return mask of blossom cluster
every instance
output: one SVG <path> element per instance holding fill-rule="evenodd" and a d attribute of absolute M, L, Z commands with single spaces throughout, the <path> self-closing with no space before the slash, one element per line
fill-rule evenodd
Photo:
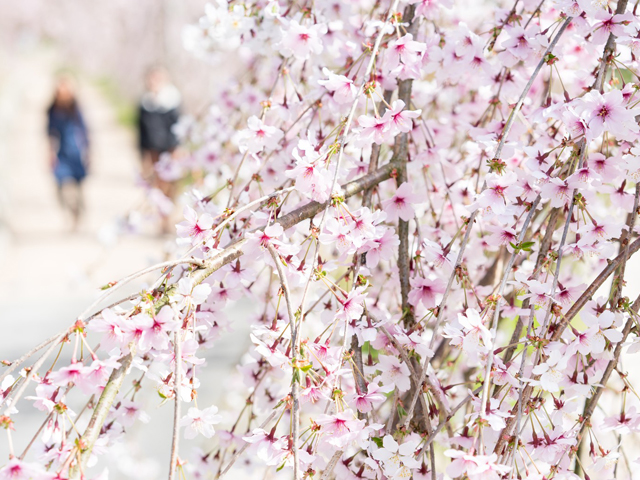
<path fill-rule="evenodd" d="M 640 399 L 619 359 L 640 349 L 638 314 L 626 261 L 639 249 L 637 218 L 640 196 L 639 64 L 640 21 L 627 2 L 575 0 L 496 2 L 374 0 L 296 2 L 219 0 L 207 6 L 204 18 L 185 31 L 185 44 L 195 55 L 242 62 L 242 76 L 228 86 L 200 118 L 183 118 L 178 130 L 189 155 L 173 159 L 171 170 L 193 181 L 176 234 L 185 256 L 164 268 L 158 283 L 128 304 L 111 307 L 78 321 L 50 344 L 69 343 L 71 362 L 42 373 L 34 367 L 3 378 L 0 395 L 8 409 L 0 422 L 10 431 L 18 407 L 29 401 L 49 417 L 38 437 L 44 452 L 27 462 L 13 453 L 0 478 L 76 478 L 136 422 L 148 419 L 134 393 L 146 387 L 185 411 L 175 422 L 175 432 L 188 438 L 201 437 L 210 453 L 191 458 L 173 442 L 170 479 L 178 468 L 198 478 L 219 478 L 231 469 L 261 478 L 265 469 L 293 478 L 386 479 L 463 478 L 489 480 L 505 478 L 574 479 L 577 471 L 594 478 L 631 478 L 640 455 L 624 436 L 640 432 Z M 210 382 L 204 352 L 242 322 L 250 331 L 250 347 L 237 369 L 243 384 L 235 392 L 247 399 L 240 409 L 197 404 L 201 382 Z M 68 406 L 67 397 L 79 393 L 102 400 L 75 414 Z M 237 318 L 234 303 L 246 299 L 257 306 L 251 319 Z M 144 373 L 131 394 L 118 386 L 133 369 Z M 36 391 L 18 405 L 23 386 Z M 84 433 L 70 426 L 87 425 Z"/>

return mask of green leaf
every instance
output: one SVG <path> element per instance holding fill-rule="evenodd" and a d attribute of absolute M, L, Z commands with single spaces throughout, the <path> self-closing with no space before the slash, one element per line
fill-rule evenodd
<path fill-rule="evenodd" d="M 524 242 L 520 244 L 520 249 L 526 251 L 531 251 L 531 246 L 532 248 L 535 244 L 535 242 Z"/>
<path fill-rule="evenodd" d="M 372 437 L 371 440 L 379 447 L 377 448 L 382 448 L 383 446 L 383 442 L 382 438 L 378 437 Z"/>

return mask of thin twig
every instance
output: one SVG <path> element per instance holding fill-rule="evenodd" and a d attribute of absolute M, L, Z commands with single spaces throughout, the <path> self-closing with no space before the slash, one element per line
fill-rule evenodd
<path fill-rule="evenodd" d="M 290 292 L 286 275 L 282 264 L 282 260 L 273 246 L 269 244 L 268 249 L 274 261 L 284 295 L 290 325 L 291 335 L 291 352 L 292 374 L 291 396 L 292 400 L 292 412 L 291 416 L 292 426 L 292 443 L 294 480 L 299 480 L 300 476 L 300 465 L 298 451 L 299 423 L 299 385 L 300 381 L 297 360 L 297 334 L 296 319 L 293 312 L 291 304 Z"/>
<path fill-rule="evenodd" d="M 125 377 L 129 371 L 135 354 L 135 346 L 132 342 L 129 346 L 130 352 L 119 361 L 120 366 L 112 372 L 104 388 L 85 431 L 78 443 L 82 448 L 80 459 L 71 470 L 69 477 L 72 480 L 80 479 L 82 471 L 90 456 L 94 445 L 99 436 L 108 414 L 122 385 Z M 69 456 L 73 456 L 73 449 Z"/>
<path fill-rule="evenodd" d="M 175 358 L 174 379 L 174 413 L 172 433 L 172 440 L 170 457 L 169 476 L 169 480 L 174 480 L 177 468 L 179 443 L 179 436 L 181 413 L 181 403 L 179 389 L 180 391 L 182 380 L 182 341 L 181 337 L 182 333 L 182 329 L 177 329 L 174 334 L 174 354 Z"/>

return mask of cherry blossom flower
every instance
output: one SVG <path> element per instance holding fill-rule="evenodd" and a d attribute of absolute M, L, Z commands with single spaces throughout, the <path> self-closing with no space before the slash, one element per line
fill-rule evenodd
<path fill-rule="evenodd" d="M 319 237 L 320 243 L 334 245 L 341 255 L 354 253 L 357 247 L 353 240 L 350 226 L 341 219 L 336 219 L 335 217 L 331 217 L 327 220 L 325 229 Z"/>
<path fill-rule="evenodd" d="M 331 94 L 334 101 L 339 104 L 348 104 L 352 103 L 357 93 L 357 89 L 354 84 L 353 81 L 343 75 L 337 75 L 325 67 L 323 70 L 323 74 L 329 78 L 326 80 L 319 80 L 318 83 L 326 88 Z"/>
<path fill-rule="evenodd" d="M 447 468 L 447 474 L 454 478 L 462 477 L 466 474 L 470 480 L 486 480 L 484 479 L 496 480 L 500 479 L 504 474 L 509 472 L 511 468 L 497 463 L 498 458 L 496 454 L 488 455 L 471 455 L 459 450 L 447 450 L 444 454 L 454 459 L 452 463 Z"/>
<path fill-rule="evenodd" d="M 247 121 L 248 129 L 239 132 L 238 142 L 242 148 L 253 154 L 261 152 L 263 149 L 272 150 L 276 149 L 284 134 L 281 130 L 276 127 L 267 125 L 262 120 L 255 116 L 251 116 Z"/>
<path fill-rule="evenodd" d="M 164 306 L 158 313 L 154 315 L 149 326 L 141 337 L 139 343 L 139 347 L 141 351 L 145 352 L 153 348 L 159 351 L 165 350 L 169 344 L 169 337 L 168 333 L 173 331 L 179 326 L 179 322 L 175 318 L 175 314 L 169 306 Z"/>
<path fill-rule="evenodd" d="M 398 236 L 390 229 L 385 229 L 382 236 L 367 241 L 363 249 L 367 252 L 366 259 L 367 268 L 375 268 L 381 260 L 389 260 L 397 249 L 399 242 Z"/>
<path fill-rule="evenodd" d="M 548 304 L 552 297 L 551 292 L 552 284 L 548 282 L 547 283 L 543 283 L 537 280 L 527 280 L 526 283 L 530 293 L 521 296 L 522 300 L 529 299 L 535 306 L 544 306 Z"/>
<path fill-rule="evenodd" d="M 399 445 L 391 435 L 386 435 L 382 440 L 383 446 L 373 451 L 372 456 L 377 460 L 383 463 L 385 474 L 391 479 L 407 478 L 411 476 L 411 470 L 419 467 L 421 463 L 414 458 L 415 451 L 419 448 L 420 439 L 416 438 L 410 439 Z"/>
<path fill-rule="evenodd" d="M 439 302 L 438 297 L 444 293 L 446 285 L 441 279 L 429 279 L 419 277 L 411 279 L 411 285 L 412 289 L 409 293 L 409 302 L 416 307 L 421 302 L 427 309 L 435 308 Z"/>
<path fill-rule="evenodd" d="M 549 392 L 558 392 L 565 381 L 566 377 L 564 370 L 566 367 L 568 362 L 568 358 L 560 354 L 557 350 L 552 353 L 547 361 L 533 368 L 533 374 L 540 375 L 539 384 L 542 389 Z"/>
<path fill-rule="evenodd" d="M 401 100 L 397 100 L 392 103 L 390 108 L 385 112 L 384 117 L 388 118 L 391 131 L 393 135 L 397 135 L 399 133 L 408 133 L 412 128 L 412 122 L 414 118 L 419 118 L 422 112 L 419 110 L 410 111 L 405 109 L 405 103 Z"/>
<path fill-rule="evenodd" d="M 505 32 L 508 36 L 502 44 L 508 54 L 514 58 L 506 62 L 507 65 L 512 65 L 521 60 L 527 60 L 534 51 L 534 47 L 530 44 L 532 39 L 530 33 L 526 32 L 524 28 L 518 25 L 513 26 L 505 26 Z M 506 60 L 504 55 L 502 60 Z"/>
<path fill-rule="evenodd" d="M 88 369 L 81 363 L 75 363 L 51 373 L 50 373 L 48 377 L 53 384 L 63 387 L 70 383 L 76 383 L 81 378 L 88 373 Z"/>
<path fill-rule="evenodd" d="M 505 411 L 501 410 L 501 402 L 497 399 L 493 398 L 489 399 L 489 405 L 481 406 L 481 399 L 475 397 L 473 401 L 477 408 L 468 416 L 470 423 L 474 422 L 481 419 L 489 425 L 493 430 L 498 432 L 502 430 L 506 425 L 505 419 L 511 417 L 511 414 Z"/>
<path fill-rule="evenodd" d="M 199 216 L 196 211 L 187 205 L 184 208 L 184 215 L 186 220 L 176 226 L 178 236 L 182 238 L 189 238 L 191 242 L 195 244 L 203 239 L 208 231 L 212 228 L 213 223 L 213 219 L 209 214 L 204 213 Z"/>
<path fill-rule="evenodd" d="M 483 208 L 487 208 L 497 214 L 504 214 L 508 205 L 514 203 L 517 197 L 522 193 L 523 189 L 517 183 L 517 174 L 510 172 L 503 175 L 490 174 L 487 178 L 487 187 L 480 195 L 477 201 L 477 205 Z"/>
<path fill-rule="evenodd" d="M 364 311 L 363 303 L 366 297 L 366 293 L 364 293 L 365 287 L 358 287 L 358 288 L 351 290 L 344 301 L 339 302 L 339 307 L 335 318 L 341 320 L 348 322 L 360 318 Z"/>
<path fill-rule="evenodd" d="M 385 386 L 393 385 L 401 392 L 407 391 L 410 387 L 410 373 L 409 369 L 405 363 L 401 362 L 394 356 L 380 355 L 378 358 L 378 368 L 381 372 L 380 379 Z"/>
<path fill-rule="evenodd" d="M 118 420 L 123 426 L 128 427 L 132 426 L 136 420 L 138 420 L 144 423 L 148 423 L 151 417 L 145 412 L 140 409 L 140 404 L 136 402 L 128 400 L 122 400 L 120 407 L 120 415 L 118 418 Z"/>
<path fill-rule="evenodd" d="M 321 414 L 315 418 L 315 422 L 322 427 L 323 441 L 338 448 L 344 448 L 357 438 L 360 432 L 365 425 L 365 422 L 356 418 L 352 410 L 347 410 L 332 415 Z"/>
<path fill-rule="evenodd" d="M 328 200 L 331 193 L 332 178 L 331 173 L 319 160 L 311 161 L 306 157 L 301 157 L 297 149 L 294 149 L 293 155 L 296 160 L 296 166 L 285 173 L 288 177 L 296 179 L 296 190 L 308 197 L 319 202 L 324 202 Z"/>
<path fill-rule="evenodd" d="M 593 241 L 597 240 L 604 241 L 614 238 L 618 238 L 621 233 L 623 225 L 619 222 L 614 221 L 607 219 L 597 222 L 594 218 L 593 220 L 577 230 L 577 233 L 579 233 L 585 241 Z"/>
<path fill-rule="evenodd" d="M 640 131 L 634 117 L 640 113 L 640 109 L 636 108 L 627 108 L 622 94 L 619 90 L 615 90 L 602 94 L 596 91 L 589 92 L 579 101 L 582 109 L 582 113 L 588 125 L 588 132 L 592 138 L 599 136 L 605 131 L 610 133 L 621 139 L 633 139 Z"/>
<path fill-rule="evenodd" d="M 388 47 L 387 53 L 388 57 L 389 67 L 391 69 L 395 68 L 401 62 L 406 65 L 410 66 L 418 64 L 421 60 L 426 48 L 424 43 L 415 41 L 412 34 L 407 34 L 391 42 Z"/>
<path fill-rule="evenodd" d="M 414 216 L 413 204 L 418 203 L 419 198 L 418 195 L 414 194 L 411 186 L 407 183 L 404 183 L 398 187 L 393 197 L 383 202 L 383 206 L 384 210 L 387 214 L 387 220 L 392 223 L 396 222 L 399 218 L 405 221 L 411 220 Z"/>
<path fill-rule="evenodd" d="M 255 232 L 247 233 L 246 237 L 248 241 L 247 243 L 246 250 L 250 255 L 254 255 L 257 253 L 265 253 L 269 255 L 268 250 L 267 252 L 268 245 L 271 245 L 277 250 L 285 251 L 284 244 L 278 237 L 283 236 L 283 229 L 281 225 L 277 223 L 273 223 L 262 230 L 258 230 Z"/>
<path fill-rule="evenodd" d="M 484 324 L 484 322 L 478 311 L 474 309 L 469 309 L 463 314 L 458 314 L 458 321 L 463 328 L 464 335 L 462 343 L 463 350 L 468 354 L 474 355 L 477 353 L 485 353 L 492 345 L 491 333 Z"/>
<path fill-rule="evenodd" d="M 52 473 L 46 472 L 42 469 L 39 466 L 24 462 L 16 458 L 12 458 L 6 465 L 0 469 L 0 479 L 5 480 L 54 480 L 58 477 Z"/>
<path fill-rule="evenodd" d="M 286 29 L 282 29 L 282 38 L 279 47 L 280 53 L 285 57 L 293 56 L 297 59 L 302 60 L 308 59 L 310 55 L 316 55 L 322 53 L 323 49 L 323 44 L 320 38 L 326 33 L 327 29 L 325 24 L 306 25 L 302 25 L 293 19 L 289 24 Z"/>
<path fill-rule="evenodd" d="M 213 426 L 219 423 L 221 419 L 221 415 L 217 415 L 218 409 L 215 405 L 201 410 L 195 407 L 189 408 L 187 415 L 180 420 L 180 426 L 186 427 L 184 433 L 185 438 L 189 439 L 193 439 L 199 434 L 203 435 L 206 438 L 210 438 L 214 435 L 215 431 Z"/>
<path fill-rule="evenodd" d="M 251 434 L 243 437 L 243 440 L 253 445 L 258 457 L 268 465 L 279 465 L 287 452 L 285 437 L 276 438 L 274 433 L 275 429 L 269 433 L 260 428 L 257 428 L 252 430 Z"/>
<path fill-rule="evenodd" d="M 599 354 L 603 352 L 605 348 L 607 338 L 610 342 L 617 343 L 623 339 L 622 333 L 615 328 L 616 316 L 613 312 L 606 311 L 596 317 L 591 313 L 586 311 L 582 313 L 582 318 L 586 325 L 593 328 L 591 337 L 589 343 L 589 353 L 595 354 Z"/>
<path fill-rule="evenodd" d="M 357 135 L 357 140 L 358 144 L 363 145 L 373 142 L 379 145 L 388 141 L 392 138 L 393 133 L 391 129 L 391 117 L 386 115 L 381 118 L 377 117 L 373 117 L 365 115 L 361 115 L 358 119 L 358 123 L 361 128 Z"/>
<path fill-rule="evenodd" d="M 192 279 L 188 277 L 178 280 L 176 297 L 177 307 L 180 310 L 186 309 L 188 310 L 205 302 L 208 297 L 211 293 L 211 288 L 208 284 L 204 283 L 197 285 L 195 285 Z"/>
<path fill-rule="evenodd" d="M 610 14 L 604 10 L 600 10 L 595 13 L 595 18 L 599 20 L 598 22 L 594 24 L 592 37 L 595 44 L 605 44 L 610 34 L 619 37 L 626 34 L 626 25 L 635 21 L 634 15 L 630 12 L 626 12 L 622 14 Z"/>
<path fill-rule="evenodd" d="M 549 203 L 552 207 L 557 208 L 564 206 L 570 202 L 574 190 L 570 188 L 566 182 L 557 178 L 550 178 L 547 183 L 544 184 L 541 189 L 541 197 L 549 200 Z"/>
<path fill-rule="evenodd" d="M 117 347 L 124 346 L 126 338 L 126 329 L 124 319 L 116 314 L 113 310 L 107 308 L 102 311 L 99 317 L 93 320 L 88 327 L 89 330 L 104 333 L 102 340 L 102 344 L 106 349 L 110 349 L 117 346 Z"/>
<path fill-rule="evenodd" d="M 385 394 L 392 390 L 392 386 L 377 386 L 374 382 L 370 382 L 367 386 L 367 393 L 363 392 L 355 396 L 355 404 L 358 411 L 364 413 L 368 413 L 375 407 L 384 401 L 386 398 Z"/>
<path fill-rule="evenodd" d="M 612 417 L 607 417 L 603 422 L 603 431 L 609 431 L 614 430 L 622 435 L 630 434 L 632 432 L 636 432 L 640 430 L 640 415 L 635 406 L 631 406 L 624 412 Z"/>

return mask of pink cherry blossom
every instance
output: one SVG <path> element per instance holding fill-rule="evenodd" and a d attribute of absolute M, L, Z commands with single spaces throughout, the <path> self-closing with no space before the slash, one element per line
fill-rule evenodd
<path fill-rule="evenodd" d="M 195 210 L 188 206 L 185 206 L 184 211 L 185 221 L 176 226 L 177 230 L 178 236 L 182 238 L 190 238 L 192 242 L 199 242 L 204 238 L 208 230 L 212 229 L 213 219 L 209 214 L 204 213 L 199 216 Z"/>
<path fill-rule="evenodd" d="M 432 280 L 418 277 L 411 279 L 412 290 L 409 294 L 409 302 L 416 307 L 421 302 L 426 308 L 435 308 L 438 304 L 440 294 L 444 293 L 446 285 L 442 280 L 438 279 Z"/>
<path fill-rule="evenodd" d="M 406 182 L 399 186 L 392 198 L 384 201 L 383 206 L 384 210 L 387 214 L 387 220 L 392 223 L 397 221 L 399 218 L 405 221 L 411 220 L 415 215 L 413 205 L 419 201 L 419 196 L 413 193 L 413 188 Z"/>
<path fill-rule="evenodd" d="M 315 55 L 320 54 L 323 50 L 323 44 L 321 40 L 322 35 L 326 33 L 327 29 L 325 24 L 306 25 L 298 23 L 296 20 L 292 20 L 287 27 L 282 29 L 282 38 L 279 46 L 279 50 L 282 55 L 286 57 L 293 56 L 298 59 L 303 60 L 307 59 L 311 55 Z"/>
<path fill-rule="evenodd" d="M 381 387 L 373 383 L 369 383 L 367 386 L 367 391 L 356 395 L 355 400 L 357 411 L 364 413 L 368 413 L 375 407 L 381 403 L 386 399 L 386 395 L 392 388 L 391 386 Z"/>
<path fill-rule="evenodd" d="M 410 387 L 409 369 L 406 364 L 401 362 L 395 356 L 380 355 L 378 359 L 379 361 L 379 369 L 381 372 L 380 378 L 384 385 L 393 385 L 401 392 L 407 391 Z"/>
<path fill-rule="evenodd" d="M 358 143 L 364 145 L 364 144 L 373 142 L 379 145 L 386 142 L 392 137 L 391 122 L 390 116 L 384 116 L 381 118 L 364 115 L 361 115 L 358 119 L 358 123 L 361 129 L 358 133 Z"/>
<path fill-rule="evenodd" d="M 325 68 L 323 68 L 323 74 L 329 78 L 325 80 L 319 80 L 318 83 L 326 88 L 332 95 L 333 100 L 339 104 L 349 104 L 353 101 L 357 92 L 357 89 L 352 80 L 351 80 L 343 75 L 338 75 Z"/>
<path fill-rule="evenodd" d="M 184 433 L 185 438 L 190 439 L 194 438 L 199 434 L 203 435 L 206 438 L 210 438 L 214 435 L 215 431 L 213 426 L 219 423 L 221 419 L 221 415 L 217 415 L 218 409 L 215 405 L 201 410 L 194 407 L 189 408 L 187 415 L 180 420 L 180 425 L 186 427 Z"/>
<path fill-rule="evenodd" d="M 413 111 L 405 110 L 405 103 L 401 100 L 396 100 L 391 104 L 391 108 L 386 111 L 384 116 L 390 121 L 390 128 L 394 135 L 401 133 L 407 133 L 412 130 L 412 123 L 413 119 L 419 118 L 421 114 L 421 110 L 415 110 Z"/>
<path fill-rule="evenodd" d="M 255 116 L 251 116 L 247 121 L 248 129 L 239 132 L 239 145 L 250 153 L 254 154 L 262 151 L 263 149 L 272 150 L 277 148 L 280 141 L 284 135 L 282 131 L 276 127 L 272 126 L 266 125 L 264 121 Z"/>

